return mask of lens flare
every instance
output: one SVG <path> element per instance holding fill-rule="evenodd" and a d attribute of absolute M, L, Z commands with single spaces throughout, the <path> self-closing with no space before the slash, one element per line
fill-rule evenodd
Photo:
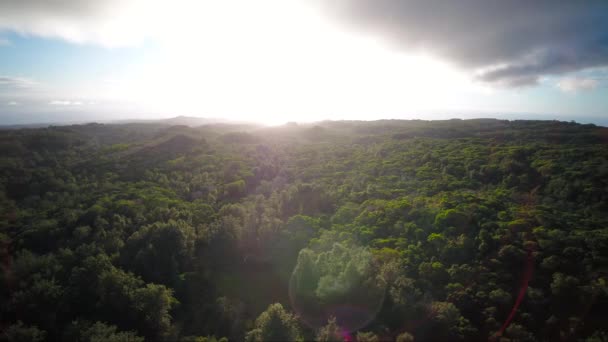
<path fill-rule="evenodd" d="M 314 330 L 325 326 L 330 318 L 335 317 L 337 323 L 346 334 L 365 327 L 374 319 L 379 311 L 384 300 L 385 288 L 384 284 L 376 279 L 374 267 L 374 255 L 364 248 L 342 243 L 334 243 L 331 247 L 321 250 L 314 251 L 306 249 L 301 252 L 296 266 L 289 282 L 289 293 L 291 304 L 303 322 Z"/>

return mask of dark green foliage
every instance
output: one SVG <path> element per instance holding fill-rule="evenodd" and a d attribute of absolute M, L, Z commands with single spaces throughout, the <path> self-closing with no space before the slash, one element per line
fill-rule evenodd
<path fill-rule="evenodd" d="M 300 340 L 341 341 L 346 338 L 364 341 L 463 340 L 606 340 L 605 326 L 608 301 L 608 128 L 553 121 L 510 121 L 483 119 L 436 121 L 325 122 L 264 128 L 244 125 L 169 126 L 165 123 L 110 125 L 101 124 L 0 131 L 0 339 L 4 341 L 223 341 Z M 504 331 L 500 330 L 513 311 L 514 315 Z"/>
<path fill-rule="evenodd" d="M 144 338 L 131 331 L 127 332 L 118 332 L 116 326 L 110 326 L 101 322 L 97 322 L 91 325 L 83 324 L 79 322 L 73 322 L 72 325 L 66 328 L 67 334 L 63 335 L 65 340 L 76 341 L 105 342 L 103 341 L 114 342 L 143 342 Z"/>
<path fill-rule="evenodd" d="M 46 333 L 35 326 L 25 326 L 20 320 L 18 322 L 7 327 L 6 329 L 0 337 L 0 341 L 15 342 L 40 342 L 45 340 Z"/>

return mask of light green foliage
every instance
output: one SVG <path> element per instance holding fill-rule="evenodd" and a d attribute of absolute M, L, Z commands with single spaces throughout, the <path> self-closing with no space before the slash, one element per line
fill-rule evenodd
<path fill-rule="evenodd" d="M 91 328 L 86 329 L 80 333 L 79 339 L 83 341 L 98 342 L 102 342 L 106 341 L 111 342 L 143 342 L 145 338 L 137 336 L 135 332 L 118 332 L 116 326 L 109 326 L 101 322 L 97 322 L 90 327 Z"/>
<path fill-rule="evenodd" d="M 243 195 L 245 188 L 245 181 L 241 179 L 236 181 L 229 183 L 225 185 L 224 195 L 229 198 L 238 198 L 238 197 Z"/>
<path fill-rule="evenodd" d="M 276 303 L 269 306 L 267 310 L 262 313 L 256 320 L 254 325 L 254 329 L 248 332 L 246 337 L 247 341 L 255 342 L 272 341 L 304 341 L 296 319 L 293 315 L 285 311 L 285 310 L 281 304 Z"/>
<path fill-rule="evenodd" d="M 393 301 L 397 304 L 405 307 L 410 306 L 418 301 L 422 296 L 422 291 L 416 287 L 415 282 L 413 279 L 400 275 L 391 285 L 389 289 L 389 293 Z"/>
<path fill-rule="evenodd" d="M 414 336 L 407 332 L 406 332 L 399 334 L 397 337 L 396 342 L 414 342 L 415 340 Z"/>
<path fill-rule="evenodd" d="M 320 276 L 318 284 L 315 293 L 320 300 L 324 302 L 329 302 L 336 298 L 340 298 L 348 296 L 365 280 L 364 277 L 368 276 L 371 271 L 372 254 L 365 249 L 348 246 L 336 243 L 330 251 L 322 253 L 317 256 L 316 268 Z"/>
<path fill-rule="evenodd" d="M 465 228 L 468 223 L 469 219 L 465 214 L 455 209 L 449 209 L 442 212 L 438 213 L 435 219 L 435 225 L 439 228 L 445 228 L 452 227 L 461 228 Z"/>
<path fill-rule="evenodd" d="M 374 266 L 375 259 L 373 254 L 367 249 L 345 241 L 340 243 L 336 242 L 331 245 L 319 244 L 329 249 L 305 249 L 301 251 L 290 282 L 290 295 L 296 306 L 302 308 L 301 314 L 314 320 L 319 323 L 319 319 L 328 319 L 333 316 L 348 330 L 355 330 L 362 327 L 375 313 L 379 308 L 384 297 L 385 282 L 377 276 L 379 271 Z M 351 308 L 362 310 L 363 314 L 349 315 Z"/>
<path fill-rule="evenodd" d="M 462 316 L 458 308 L 454 304 L 447 302 L 433 302 L 430 308 L 435 329 L 434 336 L 440 336 L 444 339 L 463 339 L 475 333 L 475 329 L 470 326 L 470 322 Z"/>
<path fill-rule="evenodd" d="M 424 279 L 428 280 L 432 282 L 444 282 L 448 275 L 445 269 L 445 267 L 442 263 L 437 261 L 432 262 L 424 262 L 420 263 L 418 270 L 418 274 Z"/>
<path fill-rule="evenodd" d="M 133 297 L 133 310 L 143 319 L 141 323 L 145 327 L 145 331 L 151 332 L 159 336 L 163 336 L 169 332 L 171 321 L 170 311 L 173 306 L 179 302 L 173 297 L 173 291 L 162 285 L 151 284 L 147 284 L 146 287 L 135 290 Z"/>
<path fill-rule="evenodd" d="M 371 332 L 358 332 L 356 335 L 356 341 L 359 342 L 379 342 L 380 340 L 378 336 Z"/>
<path fill-rule="evenodd" d="M 364 248 L 351 245 L 347 243 L 334 243 L 329 250 L 315 253 L 314 251 L 306 249 L 302 250 L 292 277 L 293 288 L 295 293 L 307 296 L 313 295 L 323 304 L 339 303 L 354 297 L 361 292 L 381 291 L 372 280 L 373 274 L 372 262 L 374 258 L 371 252 Z"/>
<path fill-rule="evenodd" d="M 551 283 L 551 291 L 554 295 L 559 296 L 571 296 L 576 294 L 577 288 L 579 284 L 579 280 L 574 277 L 565 275 L 562 273 L 557 272 L 553 274 L 553 280 Z"/>
<path fill-rule="evenodd" d="M 506 306 L 504 307 L 511 305 L 512 302 L 512 298 L 510 294 L 505 291 L 501 289 L 497 289 L 492 291 L 489 293 L 489 299 L 495 303 L 496 304 L 500 304 Z"/>
<path fill-rule="evenodd" d="M 330 317 L 326 325 L 319 329 L 316 336 L 315 341 L 320 342 L 342 342 L 344 339 L 343 334 L 341 328 L 337 324 L 335 317 Z"/>

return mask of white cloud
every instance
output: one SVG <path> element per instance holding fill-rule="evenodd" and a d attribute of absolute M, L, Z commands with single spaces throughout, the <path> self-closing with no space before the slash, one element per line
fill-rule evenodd
<path fill-rule="evenodd" d="M 82 102 L 80 101 L 62 100 L 53 100 L 49 102 L 50 105 L 61 106 L 75 106 L 82 105 Z"/>
<path fill-rule="evenodd" d="M 42 88 L 40 84 L 28 78 L 9 76 L 4 76 L 0 75 L 0 102 L 12 105 L 8 102 L 17 101 L 21 102 L 26 98 L 32 99 L 41 95 L 41 90 Z"/>
<path fill-rule="evenodd" d="M 12 45 L 11 41 L 5 38 L 0 37 L 0 47 L 4 46 L 8 46 Z"/>
<path fill-rule="evenodd" d="M 36 85 L 37 83 L 31 80 L 26 78 L 7 76 L 0 76 L 0 89 L 5 88 L 16 89 L 23 89 L 30 88 Z"/>
<path fill-rule="evenodd" d="M 78 43 L 95 43 L 107 46 L 121 46 L 135 44 L 142 41 L 153 27 L 152 25 L 154 19 L 163 19 L 158 17 L 161 12 L 152 9 L 162 1 L 153 0 L 149 1 L 139 0 L 77 0 L 55 1 L 25 0 L 0 1 L 0 28 L 23 34 L 29 34 L 47 37 L 59 38 Z"/>
<path fill-rule="evenodd" d="M 15 101 L 10 101 L 6 103 L 8 104 L 7 105 L 11 106 L 15 106 L 19 105 L 19 103 Z"/>
<path fill-rule="evenodd" d="M 564 78 L 557 83 L 557 87 L 564 92 L 572 93 L 579 91 L 592 90 L 598 87 L 599 83 L 596 79 L 586 78 L 568 77 L 570 78 Z"/>
<path fill-rule="evenodd" d="M 292 8 L 294 13 L 285 13 L 292 5 L 310 7 L 306 0 L 259 0 L 255 1 L 241 0 L 208 1 L 194 0 L 17 0 L 0 0 L 0 31 L 6 30 L 15 32 L 19 34 L 62 39 L 70 42 L 82 44 L 96 44 L 108 47 L 136 46 L 148 40 L 169 44 L 173 44 L 177 41 L 203 45 L 218 40 L 229 45 L 246 45 L 249 38 L 259 33 L 261 28 L 267 31 L 262 34 L 278 35 L 283 27 L 277 25 L 289 25 L 300 8 Z M 270 17 L 277 19 L 271 25 L 266 21 Z M 307 22 L 307 29 L 315 29 Z"/>
<path fill-rule="evenodd" d="M 53 100 L 48 103 L 51 105 L 70 105 L 71 103 L 70 101 L 58 100 Z"/>
<path fill-rule="evenodd" d="M 94 44 L 110 47 L 136 46 L 148 39 L 154 40 L 176 38 L 180 33 L 199 32 L 208 16 L 215 16 L 216 7 L 225 5 L 231 9 L 231 14 L 240 15 L 249 15 L 246 1 L 236 1 L 226 0 L 221 2 L 192 0 L 82 0 L 1 0 L 0 5 L 0 31 L 11 31 L 19 34 L 62 39 L 77 44 Z M 227 17 L 225 21 L 234 24 L 234 18 Z M 267 2 L 260 0 L 255 3 Z"/>

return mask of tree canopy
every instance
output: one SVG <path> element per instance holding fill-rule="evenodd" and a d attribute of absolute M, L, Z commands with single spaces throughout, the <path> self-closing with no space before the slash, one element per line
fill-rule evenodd
<path fill-rule="evenodd" d="M 608 128 L 553 121 L 475 120 L 421 121 L 384 120 L 369 122 L 345 121 L 265 127 L 242 125 L 169 126 L 163 123 L 94 124 L 0 131 L 0 341 L 195 341 L 348 340 L 371 341 L 478 340 L 498 339 L 528 341 L 563 340 L 602 341 L 607 337 L 605 308 L 608 303 Z"/>

